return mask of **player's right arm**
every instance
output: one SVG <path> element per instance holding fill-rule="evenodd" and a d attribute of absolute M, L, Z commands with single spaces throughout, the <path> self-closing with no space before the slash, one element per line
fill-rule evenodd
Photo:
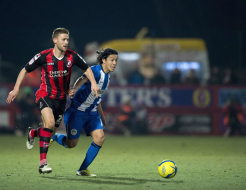
<path fill-rule="evenodd" d="M 27 74 L 27 73 L 31 72 L 41 65 L 42 61 L 41 63 L 41 55 L 40 53 L 36 55 L 26 64 L 26 65 L 20 72 L 17 78 L 17 80 L 15 84 L 14 88 L 9 94 L 6 101 L 9 105 L 14 99 L 15 99 L 18 94 L 20 86 L 22 82 Z"/>
<path fill-rule="evenodd" d="M 6 102 L 9 104 L 15 99 L 19 91 L 20 86 L 25 77 L 27 73 L 26 69 L 24 67 L 20 72 L 17 79 L 16 83 L 13 90 L 10 92 L 7 98 Z"/>
<path fill-rule="evenodd" d="M 74 98 L 73 97 L 80 87 L 84 84 L 88 82 L 88 78 L 86 76 L 82 76 L 78 78 L 75 83 L 73 87 L 74 88 L 69 89 L 68 96 L 69 94 L 70 98 Z"/>

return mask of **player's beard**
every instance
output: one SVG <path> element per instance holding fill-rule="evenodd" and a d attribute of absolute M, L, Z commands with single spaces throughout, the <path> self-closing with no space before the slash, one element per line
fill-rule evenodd
<path fill-rule="evenodd" d="M 67 48 L 66 49 L 62 46 L 57 45 L 57 48 L 60 50 L 58 51 L 65 52 Z"/>

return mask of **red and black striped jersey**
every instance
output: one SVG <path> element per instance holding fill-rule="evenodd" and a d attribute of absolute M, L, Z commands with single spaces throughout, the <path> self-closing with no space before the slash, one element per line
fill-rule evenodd
<path fill-rule="evenodd" d="M 34 56 L 35 57 L 28 62 L 25 66 L 26 72 L 31 72 L 37 68 L 41 66 L 41 84 L 39 89 L 36 93 L 36 102 L 41 97 L 49 96 L 52 99 L 61 100 L 65 100 L 67 96 L 66 94 L 69 88 L 70 78 L 72 71 L 74 64 L 83 70 L 87 70 L 88 66 L 82 57 L 77 53 L 71 50 L 67 50 L 64 57 L 61 59 L 56 58 L 53 53 L 53 49 L 49 49 L 41 52 Z"/>

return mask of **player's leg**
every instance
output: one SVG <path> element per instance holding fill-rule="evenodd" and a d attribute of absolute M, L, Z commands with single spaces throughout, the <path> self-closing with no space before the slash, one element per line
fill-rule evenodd
<path fill-rule="evenodd" d="M 39 172 L 42 173 L 48 173 L 52 172 L 52 169 L 48 166 L 47 161 L 47 154 L 49 146 L 51 134 L 53 132 L 55 125 L 55 120 L 54 118 L 52 109 L 48 107 L 42 109 L 41 113 L 43 118 L 44 126 L 44 127 L 39 130 L 39 134 L 40 140 L 39 139 L 40 155 L 40 163 Z"/>
<path fill-rule="evenodd" d="M 30 133 L 29 136 L 30 138 L 34 138 L 39 137 L 39 130 L 43 127 L 39 127 L 36 129 L 32 129 L 32 127 L 27 128 L 30 129 L 29 132 Z M 41 114 L 42 123 L 40 125 L 44 123 L 42 115 Z M 41 110 L 40 111 L 41 113 Z"/>
<path fill-rule="evenodd" d="M 36 129 L 32 129 L 32 127 L 28 127 L 27 132 L 27 137 L 28 135 L 26 144 L 27 148 L 27 149 L 31 150 L 34 146 L 35 141 L 35 137 L 39 137 L 39 135 L 40 129 L 43 127 L 40 127 Z M 42 115 L 41 114 L 41 118 L 43 122 L 44 123 Z"/>
<path fill-rule="evenodd" d="M 35 140 L 35 139 L 33 138 L 38 137 L 38 130 L 42 129 L 41 128 L 41 127 L 37 129 L 32 129 L 32 127 L 28 127 L 27 132 L 27 138 L 26 145 L 27 149 L 31 150 L 34 146 Z"/>
<path fill-rule="evenodd" d="M 58 128 L 59 127 L 55 127 L 54 126 L 53 131 L 51 134 L 50 138 L 52 139 L 52 138 L 55 134 Z"/>
<path fill-rule="evenodd" d="M 28 127 L 27 132 L 28 137 L 27 140 L 26 144 L 27 148 L 27 149 L 31 150 L 34 146 L 35 141 L 35 137 L 40 137 L 40 130 L 44 127 L 40 127 L 36 129 L 32 129 L 32 127 Z M 53 107 L 52 103 L 45 97 L 46 98 L 40 98 L 37 103 L 38 106 L 40 110 L 40 113 L 42 110 L 43 109 L 47 107 L 50 108 L 48 107 Z M 52 133 L 51 136 L 51 138 L 56 131 L 56 128 L 54 128 Z M 45 122 L 43 117 L 41 113 L 41 118 L 44 126 L 44 122 Z"/>
<path fill-rule="evenodd" d="M 95 145 L 96 143 L 96 145 L 101 147 L 103 144 L 105 139 L 104 132 L 102 129 L 98 129 L 93 131 L 92 130 L 91 135 L 92 139 L 94 143 Z"/>
<path fill-rule="evenodd" d="M 35 137 L 39 137 L 40 129 L 44 127 L 40 127 L 36 129 L 32 129 L 32 127 L 28 127 L 27 131 L 28 137 L 27 143 L 26 146 L 27 144 L 27 149 L 29 149 L 29 150 L 33 148 L 35 140 L 34 139 Z M 51 134 L 51 139 L 52 141 L 52 138 L 56 132 L 58 127 L 55 125 L 54 129 L 53 127 L 53 132 Z M 41 118 L 44 124 L 44 120 L 42 115 L 41 114 Z M 49 142 L 52 143 L 51 141 Z"/>
<path fill-rule="evenodd" d="M 40 137 L 39 145 L 40 147 L 40 163 L 39 172 L 42 173 L 48 173 L 52 172 L 52 169 L 48 166 L 47 162 L 46 157 L 48 150 L 50 139 L 50 137 L 55 125 L 55 121 L 54 119 L 53 112 L 50 107 L 44 107 L 41 111 L 42 116 L 41 116 L 43 121 L 44 127 L 41 127 L 35 130 L 31 130 L 30 126 L 28 129 L 28 139 L 26 144 L 28 149 L 32 149 L 34 144 L 34 137 Z"/>
<path fill-rule="evenodd" d="M 51 146 L 54 141 L 54 139 L 57 137 L 54 135 L 58 134 L 56 132 L 60 124 L 61 123 L 58 124 L 57 122 L 59 119 L 57 121 L 56 116 L 55 117 L 56 122 L 53 132 L 52 132 L 50 137 L 50 141 L 49 148 Z M 62 119 L 62 116 L 63 115 L 59 115 L 59 118 L 61 116 Z"/>
<path fill-rule="evenodd" d="M 77 175 L 88 176 L 96 176 L 95 174 L 91 174 L 89 170 L 87 169 L 89 166 L 93 161 L 97 155 L 102 146 L 104 142 L 105 136 L 104 138 L 103 126 L 101 121 L 100 116 L 97 117 L 92 119 L 84 129 L 85 129 L 87 136 L 91 136 L 93 141 L 92 142 L 86 154 L 85 158 L 80 167 L 78 171 L 77 170 Z"/>
<path fill-rule="evenodd" d="M 63 134 L 55 133 L 55 134 L 52 139 L 52 140 L 57 142 L 59 144 L 65 147 L 66 148 L 72 148 L 76 147 L 77 144 L 79 140 L 79 138 L 75 139 L 68 139 L 67 135 Z"/>
<path fill-rule="evenodd" d="M 56 135 L 55 137 L 56 132 L 59 127 L 63 117 L 66 103 L 66 101 L 62 101 L 58 103 L 56 101 L 54 108 L 55 106 L 55 108 L 53 112 L 55 120 L 55 126 L 53 131 L 51 135 L 50 143 L 49 147 L 51 146 L 54 141 L 53 139 L 56 139 Z"/>
<path fill-rule="evenodd" d="M 73 148 L 77 145 L 84 122 L 87 120 L 82 118 L 83 113 L 80 111 L 79 111 L 72 107 L 69 107 L 66 111 L 64 115 L 64 125 L 65 123 L 67 135 L 63 134 L 55 133 L 55 134 L 52 139 L 52 141 L 55 141 L 66 148 Z"/>
<path fill-rule="evenodd" d="M 77 170 L 77 175 L 88 176 L 92 176 L 92 177 L 96 176 L 95 174 L 91 174 L 89 170 L 87 169 L 89 166 L 93 161 L 96 157 L 99 151 L 100 150 L 105 138 L 104 137 L 104 133 L 102 129 L 98 129 L 96 130 L 91 132 L 91 134 L 93 141 L 90 146 L 88 150 L 87 151 L 86 156 L 78 171 Z"/>

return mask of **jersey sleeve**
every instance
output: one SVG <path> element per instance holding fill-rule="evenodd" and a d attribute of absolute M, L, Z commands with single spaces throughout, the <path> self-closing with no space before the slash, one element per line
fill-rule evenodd
<path fill-rule="evenodd" d="M 83 58 L 77 53 L 75 54 L 74 65 L 75 65 L 82 69 L 82 70 L 86 71 L 88 67 L 88 66 Z"/>
<path fill-rule="evenodd" d="M 36 69 L 38 67 L 42 65 L 42 55 L 39 53 L 35 55 L 25 66 L 26 71 L 29 73 Z"/>

